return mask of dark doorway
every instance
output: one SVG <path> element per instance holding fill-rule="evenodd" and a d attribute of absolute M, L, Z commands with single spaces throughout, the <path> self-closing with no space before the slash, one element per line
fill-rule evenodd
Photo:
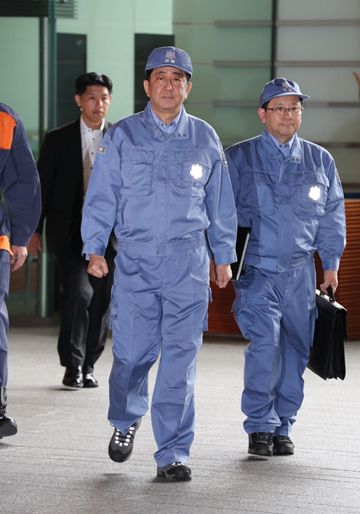
<path fill-rule="evenodd" d="M 58 33 L 57 36 L 57 125 L 62 125 L 71 121 L 79 117 L 79 110 L 74 101 L 74 86 L 76 78 L 81 74 L 86 73 L 87 47 L 86 35 Z"/>
<path fill-rule="evenodd" d="M 148 56 L 153 49 L 160 46 L 174 46 L 174 35 L 144 34 L 135 34 L 135 71 L 134 94 L 134 112 L 142 111 L 146 105 L 148 100 L 143 89 L 144 70 L 146 61 Z"/>

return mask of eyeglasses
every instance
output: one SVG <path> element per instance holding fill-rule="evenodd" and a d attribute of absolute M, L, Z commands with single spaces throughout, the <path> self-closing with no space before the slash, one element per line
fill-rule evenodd
<path fill-rule="evenodd" d="M 170 77 L 166 77 L 162 75 L 160 75 L 155 77 L 156 82 L 161 85 L 165 84 L 169 84 L 167 83 L 170 82 L 171 86 L 175 88 L 181 88 L 187 85 L 188 81 L 185 77 L 176 76 Z"/>
<path fill-rule="evenodd" d="M 286 113 L 286 112 L 294 114 L 298 114 L 302 112 L 303 111 L 303 107 L 299 106 L 295 107 L 292 107 L 288 108 L 279 106 L 279 107 L 270 108 L 268 107 L 264 110 L 274 111 L 272 112 L 278 113 L 282 115 Z"/>

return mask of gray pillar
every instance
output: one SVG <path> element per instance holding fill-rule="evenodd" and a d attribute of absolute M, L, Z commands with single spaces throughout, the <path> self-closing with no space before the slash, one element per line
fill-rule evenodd
<path fill-rule="evenodd" d="M 49 15 L 47 19 L 43 17 L 39 18 L 39 84 L 39 145 L 41 145 L 46 131 L 56 126 L 56 85 L 57 81 L 56 74 L 56 67 L 57 63 L 56 56 L 56 33 L 55 0 L 49 0 Z M 46 248 L 45 227 L 44 225 L 43 240 L 43 249 L 39 256 L 38 267 L 38 292 L 37 305 L 38 315 L 42 317 L 50 316 L 53 312 L 54 308 L 53 302 L 54 290 L 54 266 L 51 258 L 48 254 Z"/>

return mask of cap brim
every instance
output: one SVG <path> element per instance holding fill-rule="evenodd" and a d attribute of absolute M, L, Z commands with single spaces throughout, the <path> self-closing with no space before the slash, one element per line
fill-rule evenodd
<path fill-rule="evenodd" d="M 298 94 L 297 94 L 293 92 L 283 92 L 269 97 L 261 102 L 261 107 L 266 103 L 270 101 L 271 99 L 280 97 L 289 96 L 297 96 L 303 101 L 305 101 L 312 97 L 308 96 L 310 95 Z"/>
<path fill-rule="evenodd" d="M 146 67 L 145 70 L 147 72 L 151 71 L 151 70 L 163 67 L 173 67 L 179 69 L 191 77 L 193 73 L 184 68 L 180 66 L 174 64 L 168 63 L 163 64 L 163 63 L 158 65 Z"/>

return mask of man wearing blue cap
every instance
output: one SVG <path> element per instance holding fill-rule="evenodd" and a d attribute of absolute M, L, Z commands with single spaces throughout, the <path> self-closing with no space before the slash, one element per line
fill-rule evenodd
<path fill-rule="evenodd" d="M 343 191 L 333 158 L 324 148 L 298 137 L 297 132 L 301 125 L 303 102 L 310 97 L 302 93 L 297 83 L 283 78 L 276 78 L 266 84 L 261 95 L 258 114 L 265 127 L 263 134 L 231 146 L 226 152 L 237 208 L 239 226 L 250 227 L 251 233 L 245 260 L 245 271 L 238 281 L 234 281 L 236 296 L 233 311 L 242 333 L 250 343 L 245 352 L 244 389 L 242 397 L 242 409 L 246 417 L 244 427 L 249 436 L 249 454 L 264 456 L 293 454 L 295 447 L 290 438 L 291 429 L 303 399 L 303 374 L 308 362 L 316 316 L 314 251 L 319 252 L 324 272 L 321 288 L 324 292 L 330 285 L 335 293 L 338 283 L 337 271 L 345 243 L 345 220 Z"/>
<path fill-rule="evenodd" d="M 174 47 L 160 47 L 152 51 L 146 62 L 144 88 L 150 100 L 144 111 L 119 121 L 108 131 L 100 147 L 88 188 L 83 211 L 82 233 L 84 242 L 84 253 L 90 256 L 88 272 L 97 277 L 105 276 L 108 268 L 103 256 L 110 233 L 114 229 L 118 244 L 112 302 L 113 364 L 109 380 L 110 392 L 109 420 L 115 429 L 108 450 L 111 459 L 118 462 L 126 461 L 132 453 L 135 434 L 148 407 L 148 372 L 161 353 L 152 402 L 152 425 L 158 449 L 155 455 L 158 476 L 168 480 L 183 481 L 191 479 L 191 469 L 186 465 L 194 435 L 194 387 L 196 358 L 207 323 L 207 313 L 210 296 L 209 283 L 209 254 L 214 260 L 218 287 L 225 287 L 231 276 L 230 263 L 235 261 L 236 211 L 228 170 L 218 136 L 207 123 L 186 113 L 183 104 L 191 89 L 192 64 L 188 53 Z"/>

